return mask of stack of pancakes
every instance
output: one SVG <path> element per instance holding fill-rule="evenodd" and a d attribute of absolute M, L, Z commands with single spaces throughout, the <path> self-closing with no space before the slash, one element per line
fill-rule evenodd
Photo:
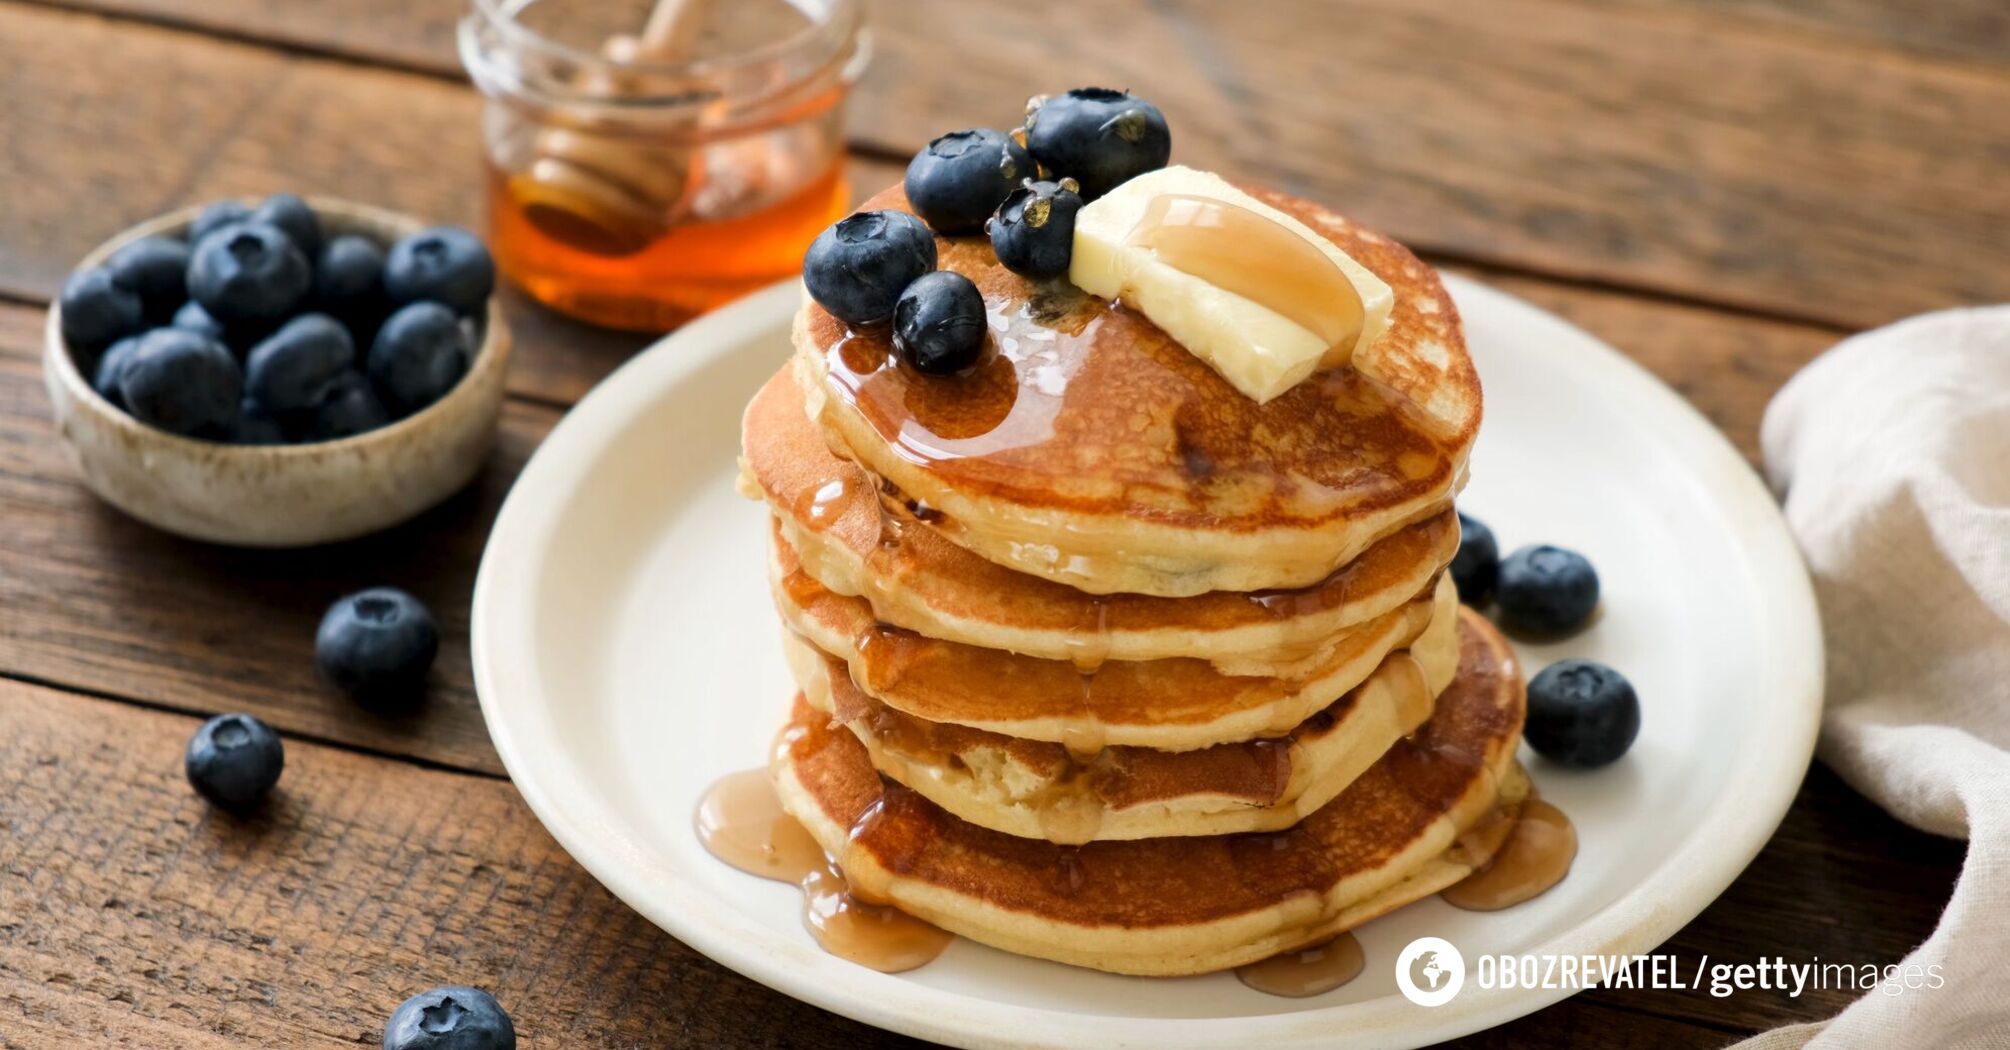
<path fill-rule="evenodd" d="M 1139 314 L 1056 282 L 1031 282 L 1001 268 L 984 238 L 938 238 L 941 266 L 967 275 L 985 296 L 994 350 L 968 375 L 927 377 L 897 363 L 885 331 L 850 328 L 807 301 L 794 326 L 794 358 L 754 399 L 745 416 L 743 486 L 772 509 L 770 577 L 800 695 L 773 757 L 779 795 L 863 895 L 1005 950 L 1121 973 L 1172 975 L 1221 970 L 1315 943 L 1466 876 L 1498 847 L 1527 783 L 1514 762 L 1524 696 L 1509 648 L 1481 618 L 1462 612 L 1446 568 L 1459 542 L 1452 505 L 1480 419 L 1480 393 L 1452 304 L 1435 274 L 1399 245 L 1304 201 L 1258 192 L 1259 198 L 1326 236 L 1396 290 L 1391 328 L 1348 367 L 1320 373 L 1264 405 L 1246 398 Z M 896 189 L 866 207 L 906 208 Z"/>

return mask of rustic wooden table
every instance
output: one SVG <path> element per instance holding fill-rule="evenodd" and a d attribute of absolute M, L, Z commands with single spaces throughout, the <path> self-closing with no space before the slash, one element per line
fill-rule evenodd
<path fill-rule="evenodd" d="M 475 226 L 478 98 L 463 81 L 451 40 L 464 0 L 0 0 L 0 1047 L 373 1046 L 387 1012 L 408 993 L 442 982 L 481 983 L 507 1003 L 529 1045 L 847 1046 L 897 1041 L 768 991 L 697 956 L 619 904 L 557 848 L 503 777 L 470 689 L 465 627 L 472 576 L 499 497 L 563 409 L 641 344 L 512 304 L 520 345 L 499 452 L 473 489 L 412 524 L 365 541 L 301 553 L 234 552 L 169 539 L 111 511 L 83 491 L 53 435 L 37 362 L 43 306 L 75 259 L 111 232 L 170 207 L 228 194 L 293 190 L 355 197 Z M 1751 456 L 1765 400 L 1796 367 L 1845 333 L 1924 309 L 2010 297 L 2010 13 L 1997 0 L 1947 0 L 1928 15 L 1896 0 L 1495 0 L 960 2 L 873 2 L 879 54 L 851 112 L 857 189 L 882 186 L 932 133 L 1010 116 L 1026 94 L 1084 83 L 1129 85 L 1171 113 L 1183 161 L 1257 177 L 1358 214 L 1426 255 L 1556 310 L 1632 354 L 1701 406 Z M 1817 767 L 1775 839 L 1725 896 L 1666 945 L 1683 957 L 1896 960 L 1930 930 L 1963 857 L 1961 845 L 1904 829 Z M 406 719 L 368 716 L 315 683 L 310 657 L 314 623 L 333 596 L 378 581 L 413 589 L 440 613 L 447 637 L 430 703 Z M 1461 1045 L 1717 1046 L 1756 1029 L 1833 1014 L 1847 994 L 1593 991 Z M 179 753 L 201 714 L 252 710 L 288 735 L 289 769 L 274 806 L 245 822 L 217 816 L 182 783 Z"/>

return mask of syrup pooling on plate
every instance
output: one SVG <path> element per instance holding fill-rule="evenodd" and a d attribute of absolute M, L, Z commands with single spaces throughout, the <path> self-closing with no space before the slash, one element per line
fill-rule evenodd
<path fill-rule="evenodd" d="M 1566 815 L 1546 801 L 1531 797 L 1523 803 L 1489 862 L 1465 879 L 1441 892 L 1440 896 L 1450 904 L 1468 910 L 1485 911 L 1496 910 L 1526 901 L 1550 889 L 1568 873 L 1577 851 L 1576 831 Z"/>
<path fill-rule="evenodd" d="M 1365 960 L 1361 945 L 1351 933 L 1342 933 L 1338 937 L 1320 944 L 1283 953 L 1261 961 L 1236 968 L 1235 974 L 1242 983 L 1254 990 L 1283 997 L 1298 998 L 1318 995 L 1346 984 L 1362 972 Z"/>
<path fill-rule="evenodd" d="M 1147 203 L 1143 216 L 1127 235 L 1126 243 L 1152 249 L 1156 260 L 1206 283 L 1262 305 L 1298 324 L 1341 353 L 1329 350 L 1327 364 L 1344 363 L 1364 323 L 1364 307 L 1356 287 L 1329 257 L 1294 231 L 1260 213 L 1223 200 L 1182 194 L 1162 194 Z"/>
<path fill-rule="evenodd" d="M 882 972 L 897 973 L 927 964 L 945 949 L 954 936 L 890 906 L 862 900 L 801 824 L 783 810 L 765 768 L 732 773 L 715 782 L 700 800 L 695 819 L 697 834 L 704 847 L 721 861 L 750 874 L 798 886 L 804 892 L 803 923 L 820 946 L 835 955 Z M 876 816 L 876 806 L 860 816 L 861 824 Z"/>

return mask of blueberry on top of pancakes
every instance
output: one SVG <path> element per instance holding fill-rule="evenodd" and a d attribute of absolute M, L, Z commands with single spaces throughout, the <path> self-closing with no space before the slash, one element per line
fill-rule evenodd
<path fill-rule="evenodd" d="M 1052 172 L 1076 179 L 1084 200 L 1093 200 L 1136 175 L 1166 166 L 1170 155 L 1171 137 L 1165 118 L 1156 105 L 1123 91 L 1084 86 L 1044 100 L 1030 110 L 1026 122 L 1027 146 L 1034 158 Z"/>
<path fill-rule="evenodd" d="M 993 129 L 980 128 L 953 132 L 936 138 L 914 156 L 905 172 L 904 187 L 910 204 L 935 231 L 947 236 L 979 233 L 1003 199 L 1025 180 L 1038 174 L 1029 152 L 1011 136 Z"/>
<path fill-rule="evenodd" d="M 1007 196 L 988 226 L 992 245 L 999 262 L 1014 273 L 1031 278 L 1051 278 L 1066 275 L 1072 260 L 1075 219 L 1084 202 L 1073 179 L 1064 178 L 1056 182 L 1028 182 Z"/>
<path fill-rule="evenodd" d="M 892 339 L 897 354 L 905 364 L 927 375 L 951 375 L 975 365 L 982 350 L 987 330 L 983 297 L 970 279 L 952 271 L 934 271 L 914 280 L 900 295 L 895 306 Z"/>
<path fill-rule="evenodd" d="M 911 213 L 887 210 L 855 213 L 824 230 L 808 249 L 803 262 L 803 279 L 810 296 L 832 315 L 851 325 L 883 321 L 893 313 L 896 301 L 910 283 L 937 267 L 937 251 L 934 237 L 922 220 Z"/>

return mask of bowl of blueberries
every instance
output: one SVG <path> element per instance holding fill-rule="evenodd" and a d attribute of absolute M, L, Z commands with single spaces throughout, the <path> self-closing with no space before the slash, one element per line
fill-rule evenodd
<path fill-rule="evenodd" d="M 258 202 L 224 200 L 162 216 L 125 231 L 86 256 L 67 281 L 48 319 L 43 368 L 60 432 L 90 489 L 112 505 L 154 526 L 185 537 L 237 546 L 294 547 L 353 538 L 397 524 L 440 502 L 472 479 L 488 456 L 499 415 L 511 339 L 493 294 L 496 269 L 486 248 L 473 233 L 350 202 L 278 194 Z"/>

